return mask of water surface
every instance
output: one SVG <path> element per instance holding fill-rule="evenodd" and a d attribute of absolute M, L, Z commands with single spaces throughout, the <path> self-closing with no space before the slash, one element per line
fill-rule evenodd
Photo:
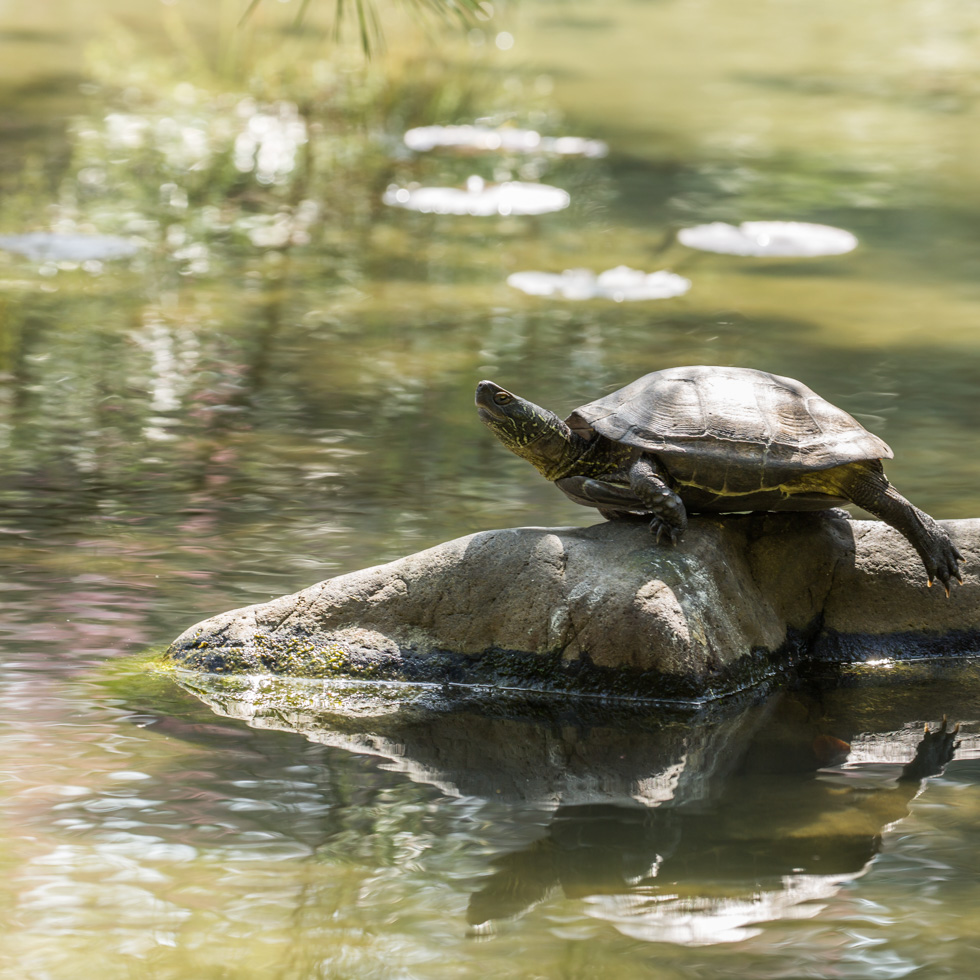
<path fill-rule="evenodd" d="M 268 11 L 253 42 L 234 34 L 232 6 L 212 21 L 174 6 L 10 4 L 0 36 L 0 235 L 107 236 L 135 244 L 131 254 L 0 252 L 0 701 L 0 868 L 0 972 L 12 977 L 594 977 L 970 976 L 977 949 L 976 664 L 802 678 L 739 703 L 678 715 L 649 706 L 517 703 L 366 692 L 193 689 L 118 666 L 212 614 L 484 528 L 593 522 L 481 429 L 471 403 L 475 382 L 486 376 L 561 412 L 653 369 L 687 363 L 743 364 L 797 377 L 865 422 L 895 449 L 888 475 L 936 518 L 980 514 L 978 366 L 977 10 L 961 4 L 694 2 L 525 3 L 475 34 L 429 47 L 396 22 L 387 60 L 363 74 L 352 51 L 335 56 L 325 38 L 278 32 Z M 790 220 L 835 225 L 858 236 L 854 253 L 818 259 L 753 259 L 696 252 L 675 243 L 678 227 L 715 221 Z M 461 185 L 472 176 L 548 183 L 570 193 L 569 208 L 539 218 L 409 214 L 381 203 L 389 184 Z M 480 120 L 607 141 L 605 159 L 412 154 L 400 139 L 409 127 Z M 505 282 L 513 272 L 621 267 L 688 277 L 688 294 L 632 304 L 524 295 Z M 964 724 L 961 745 L 942 773 L 897 783 L 925 725 L 946 715 Z M 820 753 L 846 741 L 847 763 Z"/>

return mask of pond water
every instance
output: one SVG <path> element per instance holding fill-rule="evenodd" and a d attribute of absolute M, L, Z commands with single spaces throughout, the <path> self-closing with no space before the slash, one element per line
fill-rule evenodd
<path fill-rule="evenodd" d="M 14 1 L 0 23 L 0 697 L 0 976 L 383 978 L 963 977 L 975 974 L 980 893 L 980 685 L 975 661 L 829 670 L 724 704 L 677 712 L 650 705 L 556 704 L 462 694 L 232 685 L 149 674 L 138 663 L 199 619 L 484 528 L 595 522 L 483 431 L 472 406 L 474 384 L 486 376 L 561 412 L 654 369 L 688 363 L 738 364 L 797 377 L 859 418 L 892 445 L 891 479 L 938 519 L 980 515 L 980 278 L 979 8 L 947 0 L 869 1 L 725 0 L 526 0 L 467 33 L 426 41 L 395 8 L 382 7 L 390 50 L 368 70 L 313 20 L 307 36 L 286 29 L 298 4 L 262 4 L 250 28 L 236 29 L 240 5 L 90 3 Z M 678 244 L 678 229 L 717 222 L 804 221 L 853 233 L 859 246 L 846 254 L 804 258 L 712 254 Z M 473 179 L 550 185 L 568 193 L 569 207 L 542 215 L 417 213 L 382 203 L 388 188 L 473 186 Z M 477 123 L 606 142 L 609 154 L 412 152 L 401 138 L 412 127 Z M 684 276 L 692 288 L 664 300 L 527 294 L 506 283 L 514 273 L 620 269 Z M 962 724 L 957 740 L 921 734 L 945 716 Z"/>

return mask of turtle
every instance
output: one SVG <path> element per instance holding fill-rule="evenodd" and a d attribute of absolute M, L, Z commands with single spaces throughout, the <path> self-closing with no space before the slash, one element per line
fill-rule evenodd
<path fill-rule="evenodd" d="M 943 527 L 899 493 L 886 478 L 881 460 L 894 457 L 888 445 L 853 418 L 798 381 L 756 369 L 726 366 L 681 366 L 652 372 L 613 392 L 575 409 L 565 420 L 486 379 L 478 384 L 475 399 L 480 418 L 506 447 L 529 462 L 576 503 L 596 508 L 608 520 L 647 518 L 656 543 L 675 544 L 686 529 L 688 512 L 806 511 L 832 508 L 851 501 L 896 529 L 908 539 L 922 559 L 930 587 L 937 578 L 948 596 L 951 579 L 962 581 L 959 564 L 963 559 Z"/>

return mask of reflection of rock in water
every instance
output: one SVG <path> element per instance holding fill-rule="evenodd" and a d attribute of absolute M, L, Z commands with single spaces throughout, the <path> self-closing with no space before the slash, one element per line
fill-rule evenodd
<path fill-rule="evenodd" d="M 934 665 L 905 665 L 887 677 L 866 668 L 827 668 L 824 677 L 732 702 L 685 711 L 652 705 L 516 696 L 501 692 L 205 675 L 180 671 L 178 681 L 222 715 L 242 718 L 255 727 L 298 731 L 315 741 L 385 758 L 385 765 L 449 793 L 557 806 L 543 836 L 518 849 L 495 856 L 471 895 L 466 919 L 474 929 L 521 914 L 555 893 L 584 901 L 585 912 L 641 939 L 696 944 L 742 939 L 760 922 L 813 915 L 843 882 L 863 874 L 880 847 L 883 829 L 905 816 L 925 777 L 938 772 L 953 756 L 958 734 L 930 714 L 934 731 L 923 733 L 921 708 L 932 711 L 941 693 L 957 717 L 976 709 L 978 683 L 972 662 L 945 665 L 946 685 L 931 684 Z M 877 743 L 895 742 L 897 763 L 867 765 L 850 761 L 835 770 L 818 768 L 847 754 L 847 740 L 863 745 L 873 736 Z M 976 734 L 966 734 L 963 752 L 976 755 L 980 742 Z"/>
<path fill-rule="evenodd" d="M 921 735 L 915 758 L 900 770 L 893 784 L 870 793 L 867 782 L 848 786 L 844 779 L 819 779 L 804 771 L 782 778 L 777 787 L 753 777 L 732 779 L 710 810 L 697 807 L 622 808 L 607 805 L 563 807 L 557 811 L 545 837 L 523 850 L 496 858 L 494 871 L 470 899 L 467 918 L 472 927 L 519 914 L 559 887 L 568 898 L 592 898 L 593 915 L 611 920 L 624 932 L 642 939 L 702 943 L 745 938 L 747 925 L 790 915 L 814 915 L 820 907 L 799 910 L 799 903 L 830 896 L 842 882 L 862 874 L 879 848 L 883 828 L 906 815 L 923 778 L 936 773 L 953 757 L 956 734 L 943 720 L 942 727 Z"/>
<path fill-rule="evenodd" d="M 209 704 L 219 714 L 242 719 L 254 727 L 298 731 L 316 742 L 385 758 L 386 767 L 438 787 L 448 794 L 551 804 L 636 801 L 649 806 L 668 800 L 696 800 L 707 796 L 711 783 L 742 753 L 745 742 L 765 717 L 766 704 L 737 710 L 735 705 L 666 709 L 599 701 L 578 701 L 495 692 L 491 695 L 426 686 L 366 684 L 245 676 L 225 677 L 180 671 L 177 682 Z"/>

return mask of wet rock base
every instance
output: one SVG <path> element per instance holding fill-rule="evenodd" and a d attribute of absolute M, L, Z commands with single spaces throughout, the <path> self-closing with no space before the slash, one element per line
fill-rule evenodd
<path fill-rule="evenodd" d="M 963 580 L 947 599 L 941 587 L 928 588 L 920 560 L 904 537 L 880 522 L 851 520 L 841 511 L 812 514 L 762 514 L 695 518 L 677 547 L 656 546 L 643 523 L 604 523 L 588 528 L 521 528 L 481 532 L 393 562 L 327 580 L 295 594 L 219 615 L 189 629 L 170 645 L 168 661 L 201 672 L 491 686 L 497 689 L 536 690 L 610 697 L 690 700 L 716 697 L 753 685 L 786 666 L 810 660 L 850 661 L 972 654 L 980 650 L 980 521 L 952 521 L 945 524 L 963 556 Z"/>

